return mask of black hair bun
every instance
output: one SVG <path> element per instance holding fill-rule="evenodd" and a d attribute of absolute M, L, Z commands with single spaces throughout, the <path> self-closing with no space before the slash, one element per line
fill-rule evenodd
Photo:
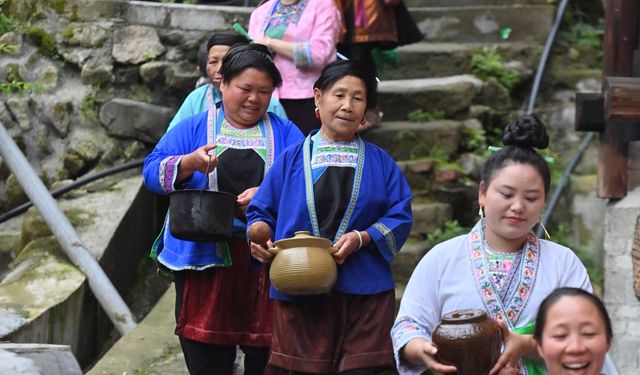
<path fill-rule="evenodd" d="M 502 141 L 504 146 L 516 146 L 526 148 L 530 148 L 545 149 L 549 143 L 549 138 L 547 134 L 545 124 L 533 114 L 529 114 L 527 115 L 523 115 L 512 121 L 505 128 Z"/>

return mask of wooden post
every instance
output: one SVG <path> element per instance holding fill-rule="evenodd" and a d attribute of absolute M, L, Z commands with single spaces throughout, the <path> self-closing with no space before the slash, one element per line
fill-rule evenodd
<path fill-rule="evenodd" d="M 605 15 L 604 58 L 603 76 L 632 76 L 634 68 L 633 60 L 634 53 L 637 48 L 638 35 L 638 12 L 639 6 L 637 0 L 607 0 Z M 622 130 L 619 122 L 614 120 L 605 120 L 604 130 L 600 135 L 600 141 L 598 149 L 598 196 L 604 198 L 621 198 L 625 196 L 627 191 L 627 162 L 628 144 L 624 139 Z"/>

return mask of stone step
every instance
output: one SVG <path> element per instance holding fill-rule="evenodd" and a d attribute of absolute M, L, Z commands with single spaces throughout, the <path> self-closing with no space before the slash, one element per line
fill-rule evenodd
<path fill-rule="evenodd" d="M 45 374 L 52 375 L 82 375 L 82 371 L 77 361 L 73 355 L 68 345 L 30 344 L 0 343 L 0 373 L 4 374 L 21 375 Z"/>
<path fill-rule="evenodd" d="M 534 41 L 543 43 L 546 39 L 555 15 L 555 6 L 546 4 L 519 4 L 497 5 L 433 6 L 421 6 L 411 7 L 410 12 L 428 42 L 474 42 L 493 43 L 503 41 L 499 31 L 504 28 L 511 28 L 508 41 Z"/>
<path fill-rule="evenodd" d="M 368 140 L 384 149 L 396 160 L 411 160 L 428 157 L 434 150 L 438 149 L 449 155 L 457 153 L 462 135 L 462 128 L 465 123 L 460 121 L 445 120 L 424 123 L 406 122 L 384 122 L 378 127 L 372 129 L 364 133 L 363 137 Z M 422 168 L 419 166 L 413 166 L 416 168 Z M 422 166 L 423 169 L 428 166 Z"/>
<path fill-rule="evenodd" d="M 406 6 L 411 7 L 433 7 L 456 6 L 479 6 L 500 5 L 523 4 L 548 4 L 550 0 L 403 0 Z"/>
<path fill-rule="evenodd" d="M 417 110 L 422 110 L 426 112 L 443 111 L 446 118 L 454 118 L 465 114 L 483 88 L 483 81 L 471 75 L 459 75 L 440 78 L 432 78 L 393 80 L 381 81 L 378 88 L 378 103 L 384 114 L 384 120 L 406 120 L 408 113 Z"/>
<path fill-rule="evenodd" d="M 402 248 L 401 250 L 391 263 L 391 267 L 396 284 L 406 284 L 408 281 L 415 267 L 425 254 L 430 250 L 431 246 L 427 241 L 421 240 L 410 239 Z"/>
<path fill-rule="evenodd" d="M 448 203 L 441 202 L 419 197 L 414 197 L 412 204 L 412 210 L 414 222 L 411 231 L 411 236 L 415 238 L 426 239 L 427 235 L 439 228 L 443 227 L 446 221 L 451 219 L 453 214 L 452 206 Z"/>
<path fill-rule="evenodd" d="M 470 73 L 470 67 L 473 56 L 484 48 L 488 48 L 500 55 L 505 63 L 515 60 L 519 61 L 526 68 L 534 72 L 543 48 L 542 43 L 510 42 L 489 44 L 483 43 L 437 43 L 421 42 L 397 48 L 398 55 L 397 66 L 385 66 L 379 70 L 380 78 L 386 80 L 427 78 L 453 76 Z"/>

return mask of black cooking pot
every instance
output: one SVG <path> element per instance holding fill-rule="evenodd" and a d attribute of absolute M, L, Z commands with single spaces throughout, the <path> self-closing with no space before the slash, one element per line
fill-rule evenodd
<path fill-rule="evenodd" d="M 188 190 L 178 190 L 170 193 L 170 206 L 169 223 L 171 234 L 178 239 L 197 242 L 215 242 L 228 240 L 232 237 L 233 221 L 236 210 L 236 196 L 230 193 L 204 190 L 186 189 Z"/>

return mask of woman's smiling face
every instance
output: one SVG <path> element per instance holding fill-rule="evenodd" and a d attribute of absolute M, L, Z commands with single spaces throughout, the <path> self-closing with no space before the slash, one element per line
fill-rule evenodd
<path fill-rule="evenodd" d="M 598 309 L 588 299 L 578 296 L 563 296 L 552 306 L 547 311 L 546 323 L 542 332 L 541 341 L 536 348 L 543 359 L 550 375 L 599 375 L 602 369 L 605 356 L 610 344 L 607 337 L 605 321 Z"/>

